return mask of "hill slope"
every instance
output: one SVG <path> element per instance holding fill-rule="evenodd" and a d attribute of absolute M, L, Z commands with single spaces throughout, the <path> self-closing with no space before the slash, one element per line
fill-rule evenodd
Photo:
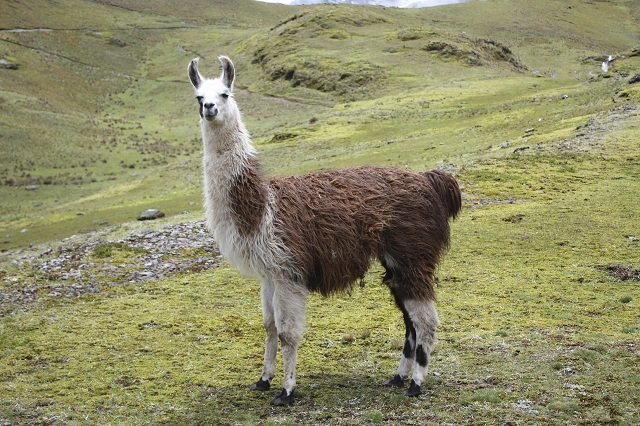
<path fill-rule="evenodd" d="M 640 10 L 634 1 L 484 1 L 420 10 L 324 6 L 295 8 L 247 1 L 12 1 L 0 6 L 0 90 L 0 424 L 279 424 L 639 424 L 640 324 L 638 317 L 640 266 L 638 130 L 640 126 Z M 267 405 L 272 395 L 249 393 L 245 386 L 259 375 L 263 340 L 257 285 L 222 263 L 201 222 L 199 119 L 186 73 L 187 61 L 198 55 L 205 74 L 218 74 L 217 54 L 230 54 L 239 68 L 236 97 L 269 173 L 285 174 L 360 164 L 394 165 L 422 169 L 438 167 L 455 174 L 463 186 L 465 208 L 452 230 L 452 247 L 439 271 L 440 337 L 424 398 L 408 400 L 398 391 L 377 386 L 396 368 L 404 331 L 401 316 L 380 280 L 377 266 L 366 276 L 366 288 L 329 299 L 311 297 L 305 341 L 300 350 L 298 404 L 280 412 Z M 132 218 L 147 207 L 162 207 L 169 217 L 152 223 L 137 223 Z M 609 54 L 617 57 L 606 74 L 600 64 Z"/>
<path fill-rule="evenodd" d="M 539 108 L 520 108 L 529 96 L 559 96 L 561 91 L 609 91 L 605 84 L 583 85 L 596 75 L 601 56 L 630 52 L 638 38 L 637 13 L 630 2 L 596 3 L 550 1 L 542 3 L 494 1 L 434 8 L 408 10 L 345 6 L 291 7 L 248 1 L 201 1 L 144 3 L 123 1 L 94 2 L 70 0 L 44 6 L 26 0 L 10 2 L 0 20 L 0 57 L 18 65 L 18 70 L 1 70 L 0 194 L 6 201 L 1 208 L 1 248 L 15 247 L 127 220 L 149 203 L 164 207 L 172 214 L 198 204 L 199 148 L 189 87 L 182 68 L 192 56 L 203 56 L 203 66 L 217 73 L 216 54 L 231 54 L 239 67 L 238 96 L 257 142 L 279 141 L 263 147 L 267 163 L 278 157 L 276 172 L 292 172 L 357 163 L 405 164 L 421 168 L 444 162 L 459 162 L 459 156 L 486 146 L 489 139 L 508 139 L 535 120 L 532 115 L 558 114 L 555 108 L 541 113 Z M 486 103 L 491 108 L 517 108 L 521 116 L 507 124 L 501 117 L 486 118 L 494 125 L 505 127 L 499 135 L 485 125 L 482 133 L 492 135 L 487 139 L 475 138 L 471 146 L 459 132 L 483 124 L 473 116 L 485 113 Z M 563 116 L 579 117 L 597 110 L 580 100 L 559 105 Z M 415 158 L 404 155 L 418 144 L 429 149 L 446 140 L 444 149 Z M 19 29 L 52 29 L 52 31 L 10 32 Z M 409 144 L 387 144 L 388 140 L 410 140 Z M 23 190 L 28 185 L 40 185 L 34 193 Z M 187 176 L 187 182 L 176 182 L 175 176 Z M 532 75 L 545 76 L 534 83 Z M 168 189 L 162 182 L 174 182 Z"/>

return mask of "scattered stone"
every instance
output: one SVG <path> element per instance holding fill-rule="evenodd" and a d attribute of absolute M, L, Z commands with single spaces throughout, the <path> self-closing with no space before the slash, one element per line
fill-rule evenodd
<path fill-rule="evenodd" d="M 454 172 L 458 169 L 458 165 L 451 163 L 441 163 L 437 165 L 437 169 L 443 171 L 450 172 Z"/>
<path fill-rule="evenodd" d="M 8 60 L 4 59 L 0 59 L 0 69 L 3 69 L 16 70 L 19 68 L 19 64 L 10 62 Z"/>
<path fill-rule="evenodd" d="M 0 316 L 5 309 L 18 306 L 22 309 L 29 306 L 40 295 L 58 298 L 79 297 L 86 294 L 98 293 L 106 286 L 143 282 L 163 278 L 174 274 L 199 272 L 216 268 L 223 262 L 212 235 L 208 232 L 203 221 L 169 225 L 158 230 L 143 229 L 132 233 L 116 241 L 108 241 L 103 237 L 104 233 L 99 231 L 89 236 L 74 236 L 64 239 L 58 247 L 48 248 L 39 253 L 32 251 L 19 256 L 14 260 L 16 266 L 30 267 L 33 273 L 51 282 L 45 289 L 29 286 L 17 288 L 13 286 L 0 288 Z M 110 255 L 103 258 L 95 258 L 95 248 L 102 245 L 112 245 L 114 249 L 130 253 L 125 260 L 117 260 Z M 2 277 L 0 270 L 0 277 L 7 282 L 14 284 L 19 281 L 15 277 Z"/>
<path fill-rule="evenodd" d="M 37 185 L 27 185 L 23 188 L 26 190 L 30 191 L 34 191 L 38 189 L 40 187 Z"/>
<path fill-rule="evenodd" d="M 531 148 L 528 146 L 522 146 L 524 147 L 519 147 L 515 149 L 514 149 L 513 153 L 519 153 L 529 149 Z"/>
<path fill-rule="evenodd" d="M 533 401 L 525 399 L 521 400 L 519 400 L 515 403 L 514 404 L 514 409 L 517 411 L 533 412 L 537 412 L 536 410 L 532 410 L 534 403 Z"/>
<path fill-rule="evenodd" d="M 139 329 L 146 329 L 158 327 L 160 324 L 154 321 L 149 321 L 149 322 L 141 324 L 139 327 Z"/>
<path fill-rule="evenodd" d="M 569 98 L 569 96 L 565 94 L 564 93 L 561 97 L 561 99 L 562 99 L 564 100 Z"/>
<path fill-rule="evenodd" d="M 576 127 L 576 135 L 563 140 L 551 146 L 562 151 L 580 152 L 590 152 L 588 151 L 603 149 L 603 135 L 613 124 L 636 116 L 638 108 L 634 105 L 626 105 L 615 106 L 608 113 L 591 118 L 584 123 Z"/>
<path fill-rule="evenodd" d="M 512 142 L 511 141 L 507 141 L 503 143 L 498 146 L 502 149 L 505 149 L 511 146 Z"/>
<path fill-rule="evenodd" d="M 634 242 L 639 240 L 636 236 L 630 235 L 628 235 L 627 238 L 629 241 Z"/>
<path fill-rule="evenodd" d="M 565 388 L 573 390 L 583 390 L 587 388 L 583 385 L 567 383 L 567 384 L 564 385 Z"/>
<path fill-rule="evenodd" d="M 141 213 L 137 218 L 137 220 L 141 221 L 148 220 L 153 220 L 164 217 L 165 213 L 159 210 L 155 209 L 147 209 L 147 210 Z"/>
<path fill-rule="evenodd" d="M 631 78 L 628 82 L 630 84 L 634 84 L 640 82 L 640 74 L 636 74 L 635 76 Z"/>

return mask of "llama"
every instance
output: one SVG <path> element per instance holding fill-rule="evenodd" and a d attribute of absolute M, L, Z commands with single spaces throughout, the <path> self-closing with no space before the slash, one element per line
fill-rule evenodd
<path fill-rule="evenodd" d="M 404 346 L 397 371 L 385 386 L 405 387 L 405 381 L 412 372 L 406 395 L 419 396 L 436 339 L 435 332 L 439 322 L 434 302 L 435 268 L 449 244 L 450 234 L 449 219 L 456 217 L 461 208 L 461 195 L 457 182 L 452 176 L 437 170 L 419 173 L 405 169 L 381 167 L 362 167 L 312 173 L 303 176 L 266 178 L 263 174 L 233 95 L 235 68 L 229 57 L 219 56 L 222 72 L 219 78 L 206 79 L 198 71 L 198 57 L 188 64 L 188 74 L 195 91 L 198 104 L 203 145 L 204 199 L 208 229 L 213 233 L 223 256 L 238 270 L 261 281 L 261 305 L 266 336 L 263 368 L 260 378 L 249 389 L 261 391 L 269 390 L 276 370 L 276 357 L 279 341 L 282 349 L 284 380 L 282 392 L 272 400 L 272 405 L 290 405 L 295 398 L 297 349 L 302 339 L 307 296 L 312 292 L 328 295 L 349 290 L 352 284 L 362 279 L 376 257 L 385 269 L 383 278 L 403 316 L 406 329 Z"/>

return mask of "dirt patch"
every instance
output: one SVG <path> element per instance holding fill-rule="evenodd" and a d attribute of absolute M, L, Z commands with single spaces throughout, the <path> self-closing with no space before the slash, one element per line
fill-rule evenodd
<path fill-rule="evenodd" d="M 640 281 L 640 268 L 635 268 L 630 265 L 616 264 L 611 264 L 601 268 L 607 271 L 615 278 L 621 281 Z"/>
<path fill-rule="evenodd" d="M 519 223 L 524 219 L 525 215 L 523 214 L 515 214 L 502 219 L 504 221 L 510 223 Z"/>

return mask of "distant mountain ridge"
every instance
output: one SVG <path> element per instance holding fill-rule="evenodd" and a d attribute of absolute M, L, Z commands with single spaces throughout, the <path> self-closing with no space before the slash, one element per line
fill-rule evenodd
<path fill-rule="evenodd" d="M 463 3 L 469 0 L 283 0 L 278 2 L 293 5 L 326 4 L 341 4 L 364 5 L 375 5 L 388 7 L 409 8 L 416 8 L 429 7 L 450 4 Z M 275 0 L 271 0 L 271 2 L 277 2 Z"/>

